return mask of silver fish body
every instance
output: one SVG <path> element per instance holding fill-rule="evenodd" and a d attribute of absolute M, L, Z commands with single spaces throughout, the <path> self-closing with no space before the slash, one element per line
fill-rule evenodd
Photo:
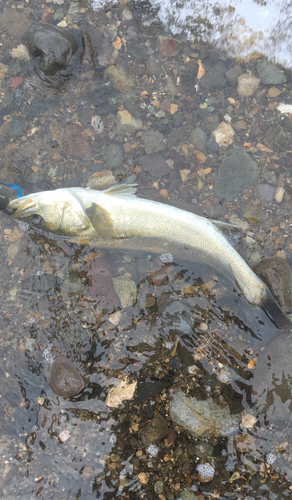
<path fill-rule="evenodd" d="M 262 307 L 276 326 L 282 327 L 290 325 L 290 321 L 270 293 L 267 287 L 250 268 L 238 253 L 229 243 L 220 229 L 233 229 L 231 225 L 210 220 L 172 206 L 136 197 L 134 184 L 122 183 L 102 191 L 79 188 L 68 188 L 33 194 L 10 202 L 8 208 L 16 210 L 12 217 L 29 223 L 46 231 L 84 243 L 93 243 L 99 247 L 139 250 L 158 253 L 170 253 L 175 257 L 192 261 L 206 263 L 233 279 L 246 298 L 252 305 Z"/>

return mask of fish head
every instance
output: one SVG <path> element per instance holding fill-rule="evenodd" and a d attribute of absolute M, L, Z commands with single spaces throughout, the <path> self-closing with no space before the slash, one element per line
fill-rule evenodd
<path fill-rule="evenodd" d="M 82 205 L 72 193 L 67 189 L 59 189 L 54 191 L 47 191 L 31 194 L 11 201 L 7 206 L 8 210 L 15 210 L 11 217 L 16 220 L 28 223 L 35 228 L 61 236 L 77 236 L 91 225 Z"/>

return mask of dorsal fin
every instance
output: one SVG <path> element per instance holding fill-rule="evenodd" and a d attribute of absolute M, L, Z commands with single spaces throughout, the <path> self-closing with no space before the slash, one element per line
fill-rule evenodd
<path fill-rule="evenodd" d="M 136 175 L 132 175 L 125 180 L 106 189 L 103 192 L 108 195 L 113 196 L 127 197 L 135 195 L 137 188 Z"/>
<path fill-rule="evenodd" d="M 210 220 L 210 221 L 224 236 L 232 246 L 235 246 L 238 242 L 240 238 L 243 234 L 243 230 L 239 227 L 235 225 L 229 223 L 221 222 L 223 221 Z"/>

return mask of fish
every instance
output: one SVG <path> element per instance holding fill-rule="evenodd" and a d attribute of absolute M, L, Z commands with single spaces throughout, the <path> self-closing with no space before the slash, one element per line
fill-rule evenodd
<path fill-rule="evenodd" d="M 240 228 L 227 223 L 206 218 L 170 205 L 138 197 L 136 193 L 137 185 L 134 175 L 122 182 L 103 190 L 97 190 L 79 187 L 65 188 L 35 193 L 10 201 L 7 207 L 12 213 L 12 218 L 19 221 L 26 222 L 36 229 L 83 244 L 104 248 L 137 251 L 159 254 L 171 253 L 176 258 L 198 263 L 205 263 L 221 272 L 235 282 L 240 291 L 251 305 L 261 307 L 275 327 L 282 329 L 291 327 L 291 322 L 262 280 L 257 276 L 229 242 L 226 236 L 236 232 Z"/>

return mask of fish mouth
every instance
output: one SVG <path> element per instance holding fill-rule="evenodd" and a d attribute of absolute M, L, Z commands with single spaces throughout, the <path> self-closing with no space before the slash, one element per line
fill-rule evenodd
<path fill-rule="evenodd" d="M 14 210 L 16 211 L 12 214 L 13 218 L 17 218 L 21 213 L 31 208 L 33 208 L 37 206 L 37 204 L 32 198 L 28 198 L 24 199 L 22 198 L 21 198 L 10 201 L 7 206 L 8 210 Z"/>

